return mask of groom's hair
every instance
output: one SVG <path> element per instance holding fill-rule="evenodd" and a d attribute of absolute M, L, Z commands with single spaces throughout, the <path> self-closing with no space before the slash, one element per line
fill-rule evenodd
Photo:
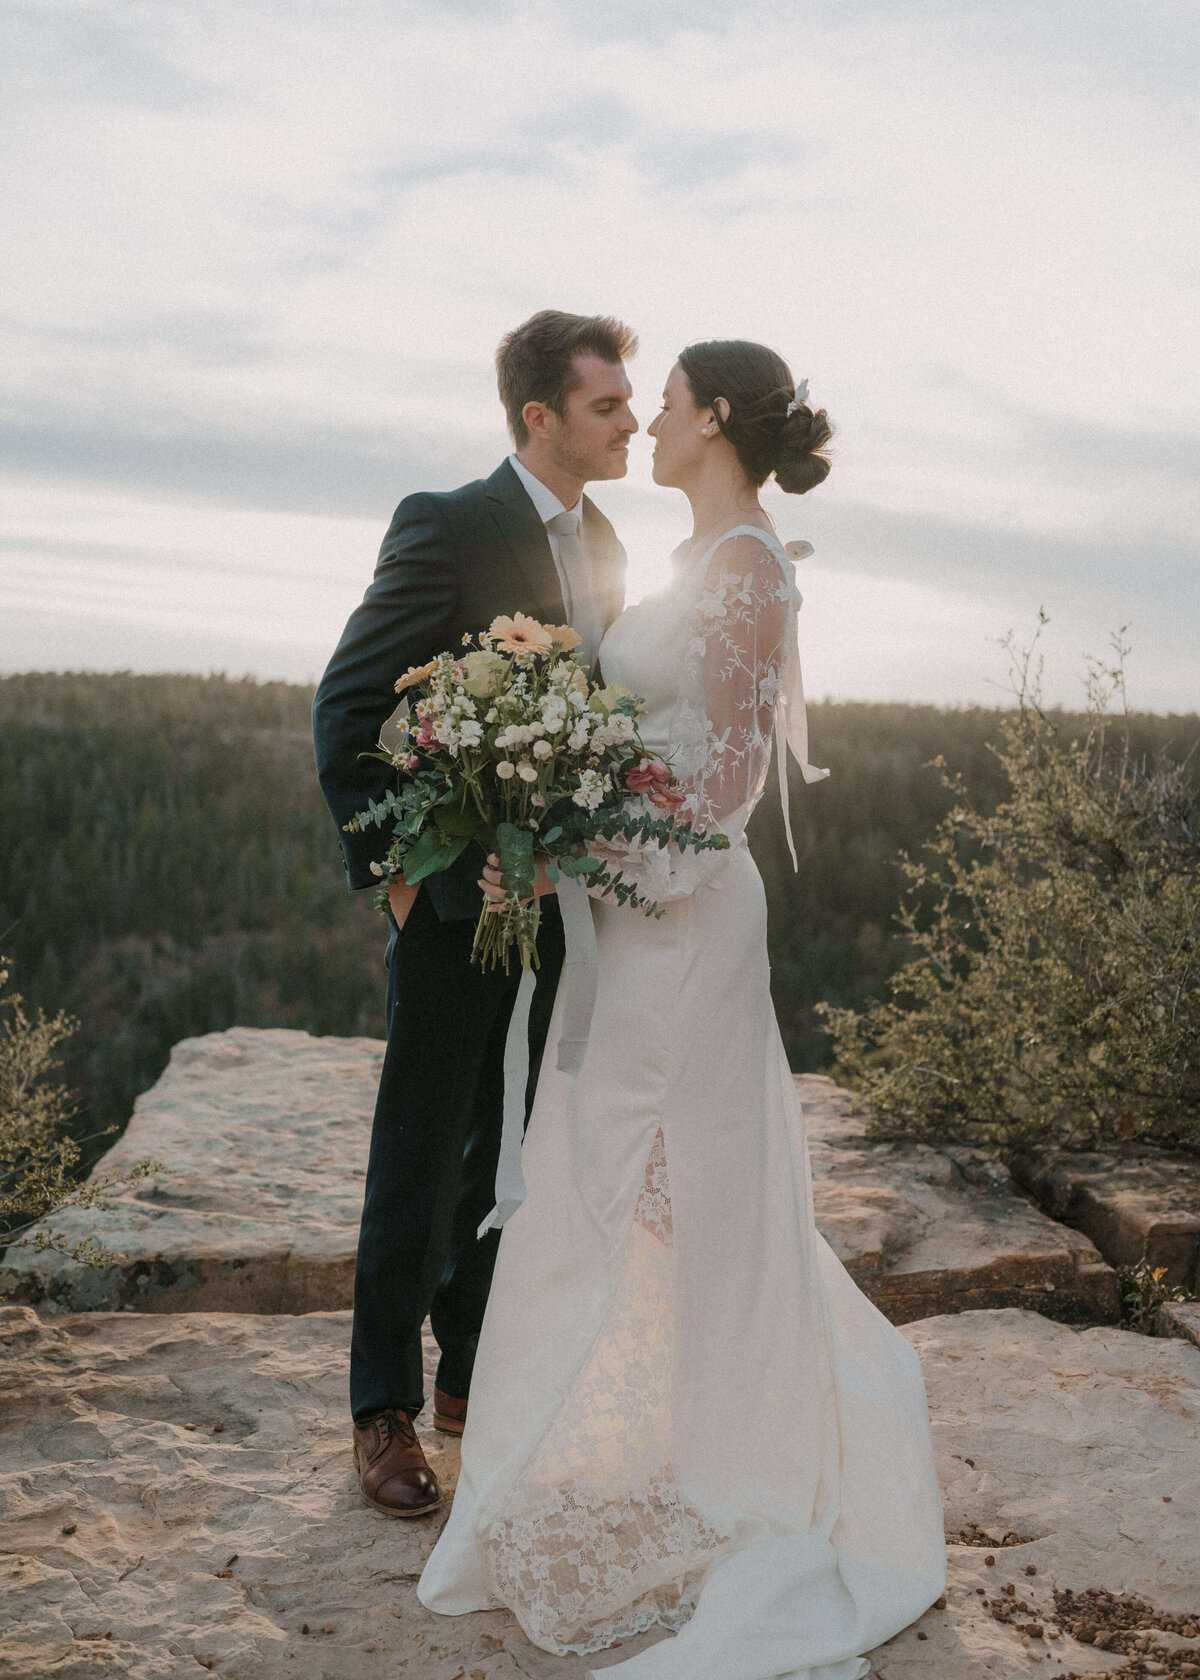
<path fill-rule="evenodd" d="M 637 336 L 628 326 L 608 316 L 581 316 L 554 310 L 541 310 L 503 338 L 496 353 L 497 383 L 513 440 L 518 450 L 529 441 L 523 415 L 524 408 L 530 401 L 542 402 L 561 418 L 565 416 L 567 395 L 580 383 L 574 367 L 574 357 L 590 355 L 614 364 L 632 358 L 638 347 Z"/>

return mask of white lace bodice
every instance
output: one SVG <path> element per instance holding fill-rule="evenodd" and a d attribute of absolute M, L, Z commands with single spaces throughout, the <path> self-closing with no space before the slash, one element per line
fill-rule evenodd
<path fill-rule="evenodd" d="M 736 846 L 765 785 L 778 707 L 787 712 L 787 737 L 808 781 L 828 774 L 809 765 L 795 626 L 800 599 L 788 554 L 774 534 L 755 526 L 739 526 L 726 533 L 698 557 L 683 560 L 668 589 L 627 609 L 612 625 L 600 649 L 605 679 L 625 684 L 647 701 L 640 729 L 646 747 L 670 761 L 688 800 L 680 813 L 700 829 L 722 831 Z M 661 902 L 686 896 L 720 870 L 729 853 L 687 851 L 640 844 L 600 849 L 647 896 Z"/>

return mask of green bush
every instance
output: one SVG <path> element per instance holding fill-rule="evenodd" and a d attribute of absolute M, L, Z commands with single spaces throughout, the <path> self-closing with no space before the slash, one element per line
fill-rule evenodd
<path fill-rule="evenodd" d="M 1049 1140 L 1069 1147 L 1096 1147 L 1129 1138 L 1200 1149 L 1200 797 L 1186 759 L 1134 754 L 1124 724 L 1124 649 L 1117 640 L 1115 666 L 1091 665 L 1084 729 L 1055 721 L 1041 706 L 1039 672 L 1031 654 L 1013 655 L 1018 707 L 1001 721 L 994 753 L 1007 781 L 1007 795 L 989 815 L 974 808 L 957 777 L 945 777 L 956 799 L 919 861 L 904 860 L 907 884 L 899 916 L 908 958 L 888 982 L 889 996 L 860 1010 L 826 1007 L 839 1072 L 869 1101 L 876 1137 L 977 1142 L 1009 1149 Z"/>
<path fill-rule="evenodd" d="M 76 1024 L 62 1012 L 49 1019 L 41 1010 L 30 1016 L 20 995 L 6 990 L 9 979 L 8 959 L 0 958 L 0 1039 L 0 1242 L 64 1252 L 83 1264 L 100 1265 L 115 1257 L 92 1237 L 73 1243 L 40 1222 L 70 1206 L 95 1207 L 102 1204 L 104 1195 L 160 1168 L 156 1162 L 143 1160 L 123 1174 L 108 1172 L 85 1184 L 80 1181 L 81 1145 L 67 1133 L 74 1111 L 68 1090 L 55 1078 L 57 1051 L 73 1032 Z"/>

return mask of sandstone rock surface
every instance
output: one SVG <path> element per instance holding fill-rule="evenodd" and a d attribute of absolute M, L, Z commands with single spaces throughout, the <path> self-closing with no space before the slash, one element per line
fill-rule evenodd
<path fill-rule="evenodd" d="M 1200 1294 L 1200 1161 L 1195 1156 L 1140 1149 L 1104 1152 L 1030 1151 L 1017 1158 L 1013 1170 L 1048 1213 L 1085 1233 L 1113 1266 L 1131 1266 L 1143 1259 L 1166 1270 L 1166 1283 Z"/>
<path fill-rule="evenodd" d="M 1116 1276 L 1084 1234 L 1049 1219 L 1018 1192 L 1006 1168 L 986 1151 L 967 1147 L 869 1143 L 855 1097 L 822 1075 L 799 1075 L 796 1082 L 806 1113 L 813 1165 L 815 1214 L 818 1226 L 862 1289 L 897 1324 L 950 1311 L 1023 1305 L 1066 1322 L 1117 1320 L 1120 1306 Z"/>
<path fill-rule="evenodd" d="M 1200 1302 L 1171 1302 L 1159 1308 L 1156 1328 L 1159 1335 L 1183 1337 L 1200 1349 Z"/>
<path fill-rule="evenodd" d="M 349 1306 L 371 1118 L 384 1045 L 373 1038 L 316 1038 L 296 1030 L 238 1028 L 176 1043 L 161 1079 L 137 1100 L 127 1131 L 99 1165 L 116 1171 L 149 1156 L 172 1169 L 113 1198 L 108 1211 L 58 1215 L 51 1223 L 72 1242 L 93 1233 L 126 1260 L 92 1271 L 56 1254 L 9 1248 L 0 1277 L 0 1295 L 65 1311 L 132 1307 L 156 1312 L 227 1311 L 303 1313 Z"/>
<path fill-rule="evenodd" d="M 15 1305 L 0 1312 L 0 1548 L 0 1680 L 191 1680 L 206 1672 L 236 1680 L 581 1680 L 589 1660 L 553 1658 L 530 1645 L 504 1611 L 443 1620 L 423 1610 L 413 1589 L 442 1517 L 401 1524 L 359 1503 L 347 1448 L 345 1410 L 349 1315 L 87 1314 L 46 1319 Z M 1200 1349 L 1108 1328 L 1073 1331 L 1030 1312 L 1006 1310 L 942 1316 L 905 1327 L 925 1366 L 951 1541 L 948 1601 L 873 1655 L 877 1680 L 967 1680 L 1114 1669 L 1120 1660 L 1064 1637 L 1024 1640 L 1017 1625 L 997 1622 L 979 1588 L 1002 1605 L 1005 1581 L 1050 1632 L 1053 1587 L 1140 1592 L 1162 1610 L 1200 1610 Z M 424 1439 L 448 1487 L 454 1482 L 458 1445 L 430 1431 Z M 589 1663 L 602 1667 L 637 1648 L 633 1644 Z"/>
<path fill-rule="evenodd" d="M 102 1164 L 116 1168 L 149 1154 L 173 1169 L 116 1197 L 108 1213 L 63 1217 L 54 1223 L 72 1239 L 94 1232 L 128 1259 L 92 1272 L 58 1255 L 10 1249 L 0 1276 L 0 1295 L 50 1311 L 132 1308 L 156 1312 L 231 1311 L 295 1313 L 349 1307 L 369 1134 L 383 1044 L 369 1039 L 314 1038 L 299 1031 L 237 1028 L 176 1044 L 163 1078 L 138 1100 L 127 1132 Z M 1028 1305 L 1067 1321 L 1118 1317 L 1116 1280 L 1086 1236 L 1052 1221 L 1016 1193 L 1007 1172 L 981 1150 L 867 1144 L 853 1096 L 820 1075 L 796 1077 L 811 1133 L 817 1221 L 860 1285 L 895 1322 L 968 1308 Z"/>

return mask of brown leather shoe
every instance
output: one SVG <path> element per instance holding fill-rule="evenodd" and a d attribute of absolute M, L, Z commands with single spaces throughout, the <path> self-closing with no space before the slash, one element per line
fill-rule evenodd
<path fill-rule="evenodd" d="M 436 1428 L 444 1433 L 461 1436 L 466 1422 L 468 1403 L 467 1399 L 454 1397 L 434 1386 L 434 1399 L 433 1422 Z"/>
<path fill-rule="evenodd" d="M 429 1467 L 408 1414 L 403 1409 L 386 1409 L 353 1429 L 353 1450 L 363 1496 L 374 1509 L 391 1516 L 409 1517 L 421 1515 L 436 1509 L 443 1501 L 438 1481 Z"/>

